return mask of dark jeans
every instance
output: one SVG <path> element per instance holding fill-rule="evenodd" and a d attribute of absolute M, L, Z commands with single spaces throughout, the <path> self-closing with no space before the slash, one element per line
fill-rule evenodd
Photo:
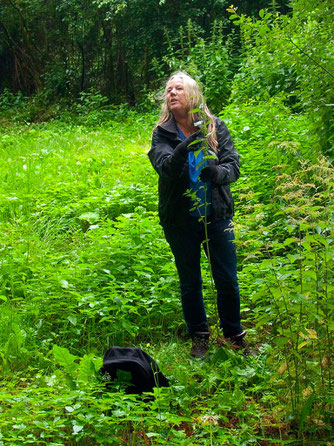
<path fill-rule="evenodd" d="M 196 218 L 192 218 L 187 227 L 169 226 L 164 226 L 164 233 L 174 255 L 180 281 L 181 297 L 184 316 L 189 334 L 201 331 L 208 331 L 208 327 L 202 292 L 202 283 L 200 263 L 201 251 L 201 245 L 205 238 L 204 222 L 199 222 Z M 207 223 L 208 230 L 209 248 L 214 282 L 217 292 L 217 304 L 221 327 L 226 338 L 243 332 L 240 322 L 240 301 L 236 265 L 236 250 L 234 242 L 234 234 L 230 225 L 231 220 L 220 220 Z"/>

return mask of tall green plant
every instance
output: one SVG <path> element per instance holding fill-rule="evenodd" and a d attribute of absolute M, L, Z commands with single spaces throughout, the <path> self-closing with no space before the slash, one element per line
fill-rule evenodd
<path fill-rule="evenodd" d="M 190 198 L 193 206 L 191 210 L 197 210 L 199 216 L 200 216 L 198 220 L 203 224 L 205 233 L 205 238 L 203 242 L 209 265 L 211 298 L 214 310 L 214 324 L 217 334 L 219 331 L 219 317 L 214 283 L 210 251 L 208 229 L 208 218 L 207 211 L 210 204 L 207 192 L 207 184 L 205 183 L 201 187 L 204 191 L 204 204 L 199 199 L 196 195 L 196 192 L 192 192 L 190 189 L 186 191 L 186 195 Z M 198 108 L 191 110 L 190 113 L 194 114 L 196 126 L 202 128 L 198 138 L 189 144 L 191 145 L 198 145 L 198 148 L 194 152 L 195 160 L 202 151 L 203 154 L 202 162 L 198 164 L 197 168 L 200 169 L 204 168 L 207 163 L 210 159 L 217 159 L 216 155 L 209 145 L 207 139 L 209 135 L 208 127 L 210 123 L 207 119 L 203 109 L 203 104 L 201 103 Z M 203 206 L 204 205 L 204 215 L 203 216 Z"/>
<path fill-rule="evenodd" d="M 333 169 L 328 160 L 322 157 L 314 164 L 305 161 L 300 163 L 300 170 L 289 173 L 287 164 L 278 165 L 277 184 L 275 191 L 275 200 L 279 205 L 274 216 L 280 223 L 280 230 L 275 239 L 268 237 L 276 223 L 264 227 L 258 220 L 256 231 L 249 233 L 258 237 L 258 243 L 253 245 L 253 250 L 248 243 L 248 257 L 245 262 L 244 272 L 252 276 L 256 286 L 253 296 L 253 302 L 257 329 L 271 329 L 280 364 L 272 381 L 282 382 L 289 389 L 288 400 L 300 436 L 303 436 L 303 428 L 314 420 L 327 424 L 329 419 L 330 409 L 328 394 L 332 388 L 331 353 L 333 346 L 332 329 L 333 325 L 331 305 L 333 292 L 331 281 L 333 273 L 333 253 L 332 242 L 333 220 Z M 265 204 L 257 207 L 257 215 L 265 210 Z"/>
<path fill-rule="evenodd" d="M 295 0 L 292 4 L 292 15 L 286 15 L 260 10 L 258 18 L 253 19 L 237 12 L 237 8 L 231 7 L 227 9 L 234 24 L 240 26 L 243 49 L 243 62 L 239 72 L 233 81 L 232 98 L 235 102 L 253 99 L 265 100 L 276 95 L 285 93 L 287 102 L 297 111 L 303 110 L 309 115 L 312 126 L 318 137 L 319 148 L 328 154 L 332 154 L 333 146 L 333 134 L 332 129 L 334 121 L 333 108 L 334 62 L 332 49 L 334 45 L 334 35 L 332 23 L 333 3 L 326 1 L 322 2 Z"/>

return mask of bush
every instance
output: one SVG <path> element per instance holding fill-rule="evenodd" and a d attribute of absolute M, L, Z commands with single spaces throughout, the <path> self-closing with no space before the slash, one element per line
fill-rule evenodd
<path fill-rule="evenodd" d="M 243 63 L 238 74 L 235 78 L 232 91 L 232 100 L 237 103 L 247 101 L 251 99 L 265 100 L 278 94 L 284 94 L 286 103 L 290 105 L 296 111 L 304 111 L 309 114 L 311 124 L 318 137 L 319 146 L 326 154 L 332 154 L 333 146 L 333 135 L 332 128 L 334 124 L 333 106 L 334 96 L 332 85 L 334 77 L 333 54 L 328 49 L 334 46 L 334 37 L 329 3 L 312 1 L 305 4 L 304 0 L 295 0 L 293 4 L 293 12 L 291 17 L 267 12 L 260 10 L 260 19 L 253 20 L 243 15 L 238 15 L 236 9 L 228 9 L 235 24 L 240 25 L 243 39 Z"/>

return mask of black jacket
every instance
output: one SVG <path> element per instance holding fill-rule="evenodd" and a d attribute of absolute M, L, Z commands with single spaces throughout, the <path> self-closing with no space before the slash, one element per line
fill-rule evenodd
<path fill-rule="evenodd" d="M 189 177 L 188 158 L 181 155 L 175 156 L 174 149 L 181 141 L 177 129 L 175 120 L 173 118 L 158 127 L 153 132 L 151 148 L 148 153 L 149 158 L 154 168 L 159 175 L 159 215 L 161 225 L 186 225 L 190 217 L 189 212 L 191 205 L 189 197 L 183 195 L 189 187 Z M 239 169 L 239 156 L 234 147 L 232 139 L 226 126 L 219 118 L 215 118 L 216 130 L 218 145 L 218 158 L 215 162 L 218 168 L 217 178 L 212 184 L 212 220 L 232 218 L 234 211 L 234 203 L 229 184 L 237 180 L 240 174 Z"/>

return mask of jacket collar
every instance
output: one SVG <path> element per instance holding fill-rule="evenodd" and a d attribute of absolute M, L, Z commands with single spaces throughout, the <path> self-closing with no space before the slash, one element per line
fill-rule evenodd
<path fill-rule="evenodd" d="M 169 133 L 172 133 L 173 135 L 174 136 L 179 137 L 179 135 L 175 119 L 174 120 L 174 116 L 164 123 L 160 125 L 157 127 Z"/>

